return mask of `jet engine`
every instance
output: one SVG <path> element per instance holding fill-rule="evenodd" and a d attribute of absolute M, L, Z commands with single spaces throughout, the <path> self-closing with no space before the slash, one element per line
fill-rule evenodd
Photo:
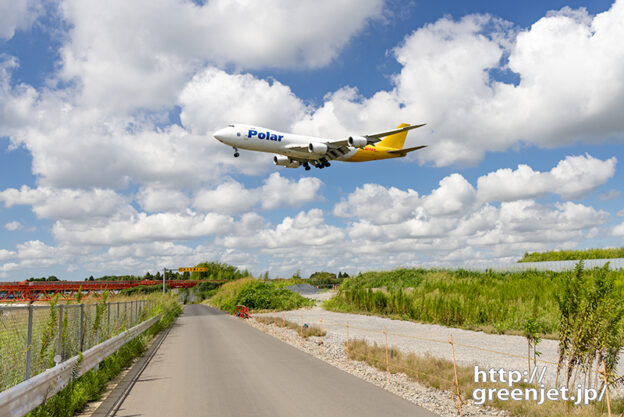
<path fill-rule="evenodd" d="M 275 165 L 279 166 L 283 166 L 289 168 L 296 168 L 300 166 L 300 162 L 295 160 L 293 160 L 286 156 L 280 155 L 275 155 L 273 159 Z"/>
<path fill-rule="evenodd" d="M 364 137 L 358 136 L 352 136 L 348 138 L 348 144 L 353 147 L 360 148 L 364 147 L 368 144 L 368 140 Z"/>
<path fill-rule="evenodd" d="M 326 144 L 320 143 L 310 143 L 308 147 L 309 151 L 315 154 L 325 154 L 327 153 L 329 148 Z"/>

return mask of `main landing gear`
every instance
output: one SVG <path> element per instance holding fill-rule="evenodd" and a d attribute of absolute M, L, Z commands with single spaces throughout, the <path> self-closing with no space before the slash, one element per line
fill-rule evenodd
<path fill-rule="evenodd" d="M 234 151 L 234 157 L 239 157 L 240 155 L 238 151 L 237 147 L 233 147 Z"/>
<path fill-rule="evenodd" d="M 313 162 L 314 166 L 317 168 L 322 169 L 326 167 L 330 167 L 332 165 L 324 158 L 322 158 L 318 160 Z"/>
<path fill-rule="evenodd" d="M 303 167 L 304 167 L 306 171 L 310 170 L 311 168 L 308 163 L 309 162 L 305 162 L 303 163 Z"/>

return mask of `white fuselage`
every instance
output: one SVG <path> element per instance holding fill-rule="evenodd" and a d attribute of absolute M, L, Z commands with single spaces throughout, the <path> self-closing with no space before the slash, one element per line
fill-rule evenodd
<path fill-rule="evenodd" d="M 240 124 L 232 124 L 225 128 L 221 129 L 214 133 L 214 137 L 221 142 L 234 148 L 278 154 L 301 159 L 318 159 L 321 155 L 314 155 L 307 151 L 296 150 L 291 148 L 307 148 L 310 143 L 326 143 L 328 139 L 281 132 L 271 129 L 255 126 Z M 335 159 L 342 160 L 347 160 L 357 152 L 356 148 L 349 147 L 349 152 Z"/>

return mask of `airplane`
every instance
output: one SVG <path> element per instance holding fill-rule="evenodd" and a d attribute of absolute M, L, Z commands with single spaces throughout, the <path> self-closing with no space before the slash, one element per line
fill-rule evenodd
<path fill-rule="evenodd" d="M 275 165 L 290 168 L 304 167 L 306 171 L 310 169 L 310 165 L 320 169 L 331 166 L 329 161 L 335 160 L 350 162 L 359 162 L 404 157 L 410 152 L 427 147 L 423 145 L 409 148 L 402 148 L 409 130 L 421 127 L 426 124 L 411 125 L 403 123 L 393 130 L 370 135 L 358 136 L 349 136 L 348 138 L 335 140 L 281 132 L 271 129 L 243 124 L 231 124 L 217 131 L 213 135 L 216 139 L 234 149 L 234 157 L 239 157 L 239 149 L 243 149 L 270 153 L 274 153 L 273 161 Z"/>

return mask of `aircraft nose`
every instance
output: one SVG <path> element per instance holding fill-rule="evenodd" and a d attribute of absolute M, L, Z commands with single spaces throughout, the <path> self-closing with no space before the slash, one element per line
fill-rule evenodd
<path fill-rule="evenodd" d="M 223 128 L 213 133 L 213 136 L 218 140 L 222 142 L 226 139 L 226 137 L 228 130 L 227 128 Z"/>

